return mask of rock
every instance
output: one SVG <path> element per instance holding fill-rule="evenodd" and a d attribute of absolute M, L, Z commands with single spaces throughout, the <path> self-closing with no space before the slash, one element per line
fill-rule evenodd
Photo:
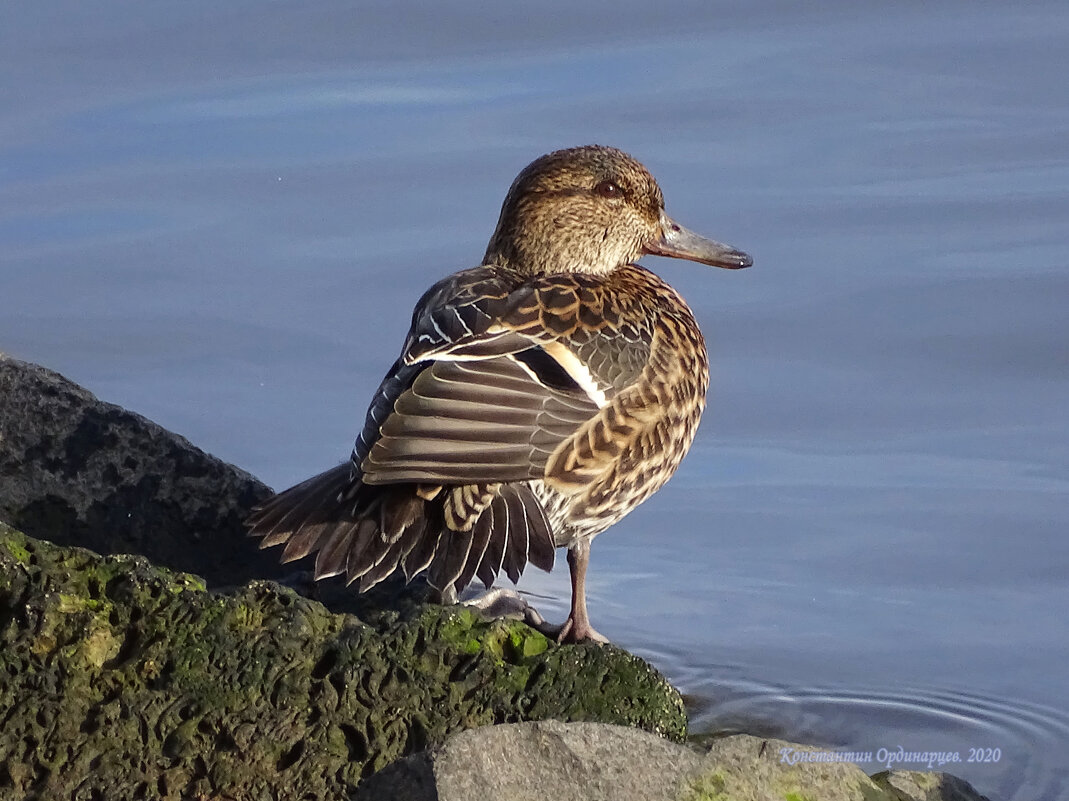
<path fill-rule="evenodd" d="M 443 746 L 400 760 L 363 783 L 354 797 L 355 801 L 386 801 L 394 798 L 415 801 L 454 801 L 473 799 L 552 799 L 556 801 L 590 801 L 597 799 L 659 801 L 677 798 L 681 777 L 696 773 L 702 757 L 691 749 L 631 728 L 584 723 L 566 724 L 554 720 L 535 723 L 520 723 L 469 730 L 450 738 Z"/>
<path fill-rule="evenodd" d="M 895 770 L 878 773 L 872 777 L 877 785 L 888 792 L 892 801 L 988 801 L 986 797 L 980 796 L 970 784 L 952 775 L 940 772 L 920 772 Z"/>
<path fill-rule="evenodd" d="M 544 721 L 494 726 L 458 733 L 439 747 L 404 758 L 364 781 L 353 797 L 354 801 L 465 801 L 472 799 L 551 799 L 555 801 L 728 801 L 732 799 L 791 801 L 986 801 L 965 782 L 944 775 L 895 772 L 893 782 L 876 783 L 853 763 L 803 762 L 788 764 L 781 759 L 781 748 L 806 749 L 785 742 L 741 735 L 719 738 L 703 749 L 669 742 L 643 731 L 605 724 Z M 898 788 L 924 785 L 924 794 L 908 795 Z"/>
<path fill-rule="evenodd" d="M 235 594 L 211 594 L 199 578 L 156 568 L 141 557 L 101 557 L 86 550 L 51 545 L 0 525 L 0 780 L 0 797 L 49 799 L 76 798 L 344 798 L 361 780 L 404 756 L 442 742 L 459 730 L 496 723 L 555 718 L 633 725 L 680 740 L 687 724 L 680 695 L 655 671 L 639 659 L 610 646 L 558 646 L 525 625 L 511 621 L 484 622 L 467 608 L 411 605 L 399 611 L 384 611 L 369 625 L 352 616 L 331 614 L 321 605 L 270 582 L 254 582 Z"/>
<path fill-rule="evenodd" d="M 854 764 L 781 760 L 780 747 L 805 752 L 804 747 L 740 735 L 718 739 L 703 750 L 670 742 L 685 736 L 686 720 L 680 695 L 647 663 L 609 645 L 558 646 L 520 622 L 480 620 L 470 609 L 422 604 L 425 589 L 387 581 L 365 597 L 318 583 L 317 594 L 359 615 L 336 614 L 271 582 L 255 581 L 230 594 L 208 592 L 207 585 L 233 585 L 290 572 L 246 538 L 242 521 L 253 505 L 271 494 L 265 485 L 136 414 L 104 402 L 53 372 L 0 355 L 0 518 L 35 536 L 0 526 L 0 797 L 47 799 L 303 798 L 424 799 L 516 798 L 719 801 L 730 799 L 909 801 L 979 801 L 969 784 L 944 774 L 893 771 L 869 778 Z M 181 573 L 171 572 L 137 556 L 106 556 L 66 545 L 84 545 L 105 554 L 133 552 Z"/>
<path fill-rule="evenodd" d="M 708 743 L 700 775 L 689 780 L 689 786 L 696 794 L 682 796 L 697 801 L 737 798 L 773 799 L 792 801 L 908 801 L 913 797 L 901 794 L 897 788 L 880 780 L 886 773 L 870 777 L 854 762 L 821 761 L 822 757 L 832 756 L 835 752 L 778 740 L 739 735 L 714 739 Z M 896 776 L 926 785 L 928 794 L 916 797 L 927 801 L 988 801 L 964 781 L 944 774 L 895 771 Z M 796 758 L 804 754 L 812 754 L 813 761 Z M 794 755 L 794 759 L 785 758 L 786 754 Z"/>
<path fill-rule="evenodd" d="M 0 520 L 38 539 L 88 548 L 102 554 L 139 554 L 162 566 L 202 576 L 211 587 L 238 586 L 255 579 L 271 578 L 286 582 L 335 611 L 364 615 L 413 600 L 426 601 L 431 593 L 422 579 L 407 585 L 401 577 L 390 578 L 365 595 L 356 594 L 338 578 L 314 583 L 310 573 L 278 562 L 279 549 L 260 551 L 257 540 L 248 539 L 243 521 L 253 506 L 273 493 L 251 475 L 196 448 L 185 439 L 136 414 L 95 398 L 92 394 L 53 371 L 0 354 Z"/>
<path fill-rule="evenodd" d="M 278 565 L 277 553 L 259 551 L 256 542 L 246 538 L 243 520 L 252 506 L 271 495 L 271 490 L 250 475 L 201 451 L 183 438 L 138 415 L 96 399 L 92 394 L 53 371 L 0 354 L 0 519 L 30 535 L 62 544 L 86 546 L 100 553 L 137 553 L 171 569 L 199 574 L 213 585 L 238 585 L 255 578 L 280 577 L 291 571 Z"/>

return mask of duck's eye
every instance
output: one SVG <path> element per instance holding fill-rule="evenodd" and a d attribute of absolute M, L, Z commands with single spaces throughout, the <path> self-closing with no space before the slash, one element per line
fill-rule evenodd
<path fill-rule="evenodd" d="M 610 180 L 605 180 L 598 183 L 594 188 L 595 193 L 602 197 L 611 198 L 622 197 L 623 191 L 618 184 Z"/>

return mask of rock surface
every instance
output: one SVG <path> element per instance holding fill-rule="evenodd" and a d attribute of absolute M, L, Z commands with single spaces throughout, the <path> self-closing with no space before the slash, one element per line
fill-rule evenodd
<path fill-rule="evenodd" d="M 26 533 L 61 544 L 78 545 L 103 553 L 137 553 L 171 569 L 200 574 L 212 585 L 238 585 L 255 578 L 277 578 L 293 571 L 279 566 L 277 553 L 261 552 L 246 536 L 243 520 L 251 507 L 272 494 L 270 489 L 250 475 L 201 451 L 183 438 L 138 415 L 96 399 L 92 394 L 53 371 L 0 354 L 0 519 Z"/>
<path fill-rule="evenodd" d="M 629 728 L 601 724 L 542 721 L 481 728 L 456 734 L 443 745 L 398 761 L 361 784 L 353 801 L 469 801 L 473 799 L 551 799 L 557 801 L 766 801 L 985 801 L 966 783 L 943 774 L 898 772 L 871 778 L 852 763 L 782 762 L 780 748 L 801 748 L 785 742 L 740 735 L 721 738 L 702 749 L 672 743 L 648 733 Z"/>
<path fill-rule="evenodd" d="M 367 597 L 319 584 L 317 595 L 358 615 L 339 615 L 272 583 L 255 581 L 230 594 L 210 593 L 200 578 L 155 567 L 139 556 L 105 556 L 37 540 L 0 523 L 0 799 L 252 798 L 359 799 L 682 799 L 686 801 L 863 799 L 867 801 L 976 801 L 981 798 L 962 780 L 936 773 L 887 772 L 868 778 L 852 763 L 781 763 L 778 749 L 798 746 L 740 735 L 719 739 L 702 749 L 676 744 L 627 724 L 678 740 L 685 736 L 685 715 L 679 694 L 645 662 L 609 646 L 557 646 L 521 623 L 480 621 L 469 610 L 418 604 L 420 587 L 387 582 Z M 146 419 L 104 402 L 52 371 L 0 355 L 0 519 L 36 536 L 109 554 L 135 552 L 171 569 L 198 573 L 218 587 L 291 573 L 246 538 L 242 521 L 252 505 L 271 494 L 266 486 Z"/>
<path fill-rule="evenodd" d="M 197 577 L 156 568 L 140 557 L 101 557 L 83 549 L 54 546 L 0 526 L 0 797 L 53 799 L 202 798 L 343 798 L 364 778 L 401 757 L 445 740 L 453 732 L 494 723 L 553 718 L 610 722 L 639 726 L 680 740 L 687 724 L 680 695 L 645 662 L 618 649 L 593 645 L 558 647 L 520 622 L 484 622 L 466 608 L 414 605 L 365 620 L 329 613 L 323 606 L 269 582 L 254 582 L 235 594 L 211 594 Z"/>

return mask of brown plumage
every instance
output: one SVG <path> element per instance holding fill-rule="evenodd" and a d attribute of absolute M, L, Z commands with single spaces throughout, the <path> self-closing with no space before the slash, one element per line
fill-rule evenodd
<path fill-rule="evenodd" d="M 449 598 L 477 576 L 488 588 L 502 571 L 515 583 L 527 563 L 549 571 L 556 547 L 567 547 L 573 587 L 571 615 L 558 632 L 561 640 L 601 639 L 587 617 L 584 583 L 590 541 L 662 486 L 675 470 L 691 444 L 704 406 L 709 377 L 706 351 L 699 327 L 684 300 L 660 278 L 633 262 L 645 254 L 671 256 L 727 268 L 749 267 L 748 255 L 688 232 L 665 215 L 662 192 L 648 171 L 630 156 L 609 147 L 591 146 L 553 152 L 524 168 L 511 187 L 481 266 L 449 275 L 430 288 L 417 303 L 403 350 L 374 397 L 350 460 L 275 496 L 250 516 L 251 535 L 262 537 L 261 548 L 284 544 L 283 562 L 316 553 L 315 578 L 343 574 L 363 591 L 399 569 L 409 578 L 421 572 Z"/>

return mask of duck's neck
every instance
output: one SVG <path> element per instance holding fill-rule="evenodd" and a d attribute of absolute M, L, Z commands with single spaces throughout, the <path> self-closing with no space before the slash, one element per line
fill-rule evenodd
<path fill-rule="evenodd" d="M 558 231 L 548 246 L 546 238 L 533 239 L 511 231 L 502 231 L 500 224 L 488 245 L 483 262 L 508 268 L 527 275 L 571 273 L 581 273 L 595 275 L 607 275 L 638 258 L 640 254 L 623 253 L 618 249 L 597 246 L 589 240 L 574 235 L 570 236 L 568 231 Z"/>

